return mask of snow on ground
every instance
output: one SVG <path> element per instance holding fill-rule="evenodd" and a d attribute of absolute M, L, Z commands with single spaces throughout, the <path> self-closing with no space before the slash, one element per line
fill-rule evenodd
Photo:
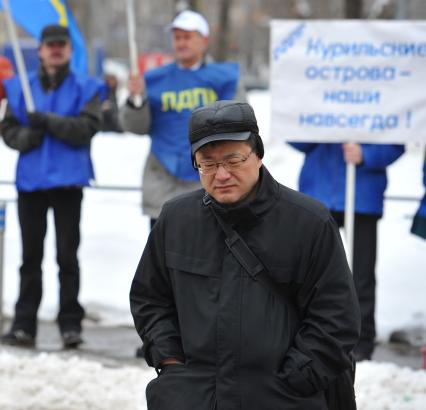
<path fill-rule="evenodd" d="M 127 301 L 129 287 L 148 234 L 149 221 L 140 211 L 141 195 L 140 191 L 127 191 L 86 189 L 84 194 L 80 256 L 81 270 L 81 299 L 89 314 L 96 317 L 106 324 L 132 324 Z M 144 409 L 143 387 L 153 375 L 152 371 L 128 367 L 113 369 L 86 360 L 45 354 L 40 356 L 13 355 L 8 351 L 0 351 L 0 410 L 26 409 Z M 409 233 L 412 218 L 418 205 L 416 201 L 393 201 L 385 203 L 385 216 L 379 223 L 379 234 L 377 274 L 377 322 L 379 339 L 385 339 L 391 331 L 416 321 L 426 326 L 425 272 L 426 258 L 426 242 Z M 357 388 L 360 410 L 426 410 L 426 372 L 403 369 L 387 364 L 363 363 L 358 366 Z M 94 139 L 92 150 L 98 185 L 140 186 L 143 166 L 149 146 L 149 139 L 128 134 L 100 134 Z M 269 94 L 264 92 L 252 92 L 249 98 L 255 109 L 266 148 L 265 163 L 278 180 L 295 189 L 303 155 L 282 143 L 278 136 L 269 137 Z M 0 185 L 0 200 L 8 201 L 5 241 L 4 288 L 4 309 L 8 315 L 12 314 L 18 291 L 18 272 L 21 250 L 15 203 L 16 193 L 12 186 Z M 421 183 L 422 147 L 410 145 L 406 154 L 389 168 L 389 180 L 388 195 L 420 198 L 423 192 Z M 45 245 L 43 301 L 40 310 L 40 317 L 54 320 L 58 301 L 58 286 L 51 218 Z M 13 181 L 17 154 L 0 143 L 0 181 Z"/>
<path fill-rule="evenodd" d="M 117 368 L 108 368 L 97 362 L 72 356 L 68 357 L 44 353 L 35 356 L 29 355 L 16 355 L 9 352 L 0 350 L 0 409 L 5 410 L 117 410 L 146 410 L 146 404 L 144 392 L 147 383 L 156 376 L 154 371 L 144 368 L 125 366 Z M 383 364 L 364 362 L 358 365 L 356 385 L 356 393 L 359 410 L 424 410 L 426 406 L 426 372 L 422 370 L 414 371 L 407 368 L 400 368 L 392 364 Z"/>
<path fill-rule="evenodd" d="M 0 409 L 7 410 L 114 410 L 146 409 L 144 390 L 146 384 L 153 375 L 149 371 L 134 367 L 107 368 L 98 362 L 83 359 L 73 356 L 65 358 L 57 355 L 44 353 L 36 356 L 26 355 L 18 355 L 5 351 L 0 351 Z"/>
<path fill-rule="evenodd" d="M 414 371 L 408 368 L 401 368 L 393 364 L 385 363 L 380 364 L 372 362 L 362 362 L 357 365 L 357 372 L 355 389 L 357 398 L 358 410 L 422 410 L 426 409 L 426 372 L 423 370 Z"/>

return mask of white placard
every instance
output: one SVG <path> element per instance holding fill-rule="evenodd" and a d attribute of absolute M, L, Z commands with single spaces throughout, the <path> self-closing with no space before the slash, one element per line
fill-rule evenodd
<path fill-rule="evenodd" d="M 354 141 L 368 143 L 404 143 L 410 141 L 426 141 L 426 21 L 387 21 L 333 20 L 322 21 L 290 20 L 274 20 L 271 24 L 271 135 L 285 140 L 302 141 L 333 142 Z"/>

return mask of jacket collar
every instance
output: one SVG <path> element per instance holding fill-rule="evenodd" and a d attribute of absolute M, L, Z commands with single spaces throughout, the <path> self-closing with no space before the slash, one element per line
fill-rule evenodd
<path fill-rule="evenodd" d="M 279 184 L 271 175 L 264 165 L 261 166 L 257 190 L 254 198 L 240 202 L 236 204 L 226 205 L 219 203 L 206 193 L 205 194 L 203 200 L 204 205 L 211 204 L 225 221 L 235 227 L 240 226 L 252 225 L 274 206 L 279 196 Z"/>
<path fill-rule="evenodd" d="M 69 64 L 67 63 L 58 69 L 57 73 L 53 76 L 50 76 L 42 65 L 40 65 L 39 72 L 39 76 L 40 82 L 44 91 L 50 91 L 58 89 L 59 87 L 68 75 L 70 71 Z"/>

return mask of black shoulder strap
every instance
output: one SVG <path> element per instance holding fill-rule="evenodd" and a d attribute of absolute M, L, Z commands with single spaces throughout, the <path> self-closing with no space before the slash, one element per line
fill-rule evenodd
<path fill-rule="evenodd" d="M 238 233 L 227 224 L 219 215 L 211 204 L 210 198 L 206 195 L 203 199 L 204 204 L 209 207 L 224 232 L 226 236 L 225 243 L 234 256 L 246 271 L 252 279 L 257 281 L 270 290 L 281 300 L 283 297 L 289 303 L 300 317 L 295 300 L 294 296 L 289 289 L 282 286 L 278 286 L 270 276 L 262 263 L 252 251 Z M 336 410 L 340 409 L 351 410 L 356 410 L 355 392 L 353 387 L 355 376 L 355 363 L 353 360 L 352 369 L 347 369 L 338 376 L 329 386 L 325 391 L 325 395 L 329 409 Z"/>
<path fill-rule="evenodd" d="M 203 199 L 204 204 L 208 206 L 212 212 L 225 234 L 226 236 L 225 242 L 230 251 L 252 279 L 259 282 L 265 287 L 270 290 L 280 299 L 284 297 L 287 301 L 292 303 L 296 307 L 293 294 L 286 287 L 282 286 L 278 287 L 271 277 L 269 276 L 265 267 L 262 263 L 249 247 L 239 234 L 224 221 L 211 204 L 211 201 L 206 195 Z"/>

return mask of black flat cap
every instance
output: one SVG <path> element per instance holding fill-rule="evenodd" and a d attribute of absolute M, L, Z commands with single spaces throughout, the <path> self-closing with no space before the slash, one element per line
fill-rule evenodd
<path fill-rule="evenodd" d="M 40 40 L 40 41 L 45 43 L 57 41 L 70 41 L 70 34 L 68 28 L 63 26 L 54 24 L 55 25 L 49 25 L 44 27 L 41 33 Z"/>
<path fill-rule="evenodd" d="M 223 141 L 227 140 L 244 141 L 250 137 L 251 133 L 258 134 L 259 130 L 254 112 L 251 106 L 246 103 L 235 101 L 224 101 L 219 101 L 207 106 L 201 107 L 193 111 L 190 119 L 189 130 L 189 138 L 191 145 L 193 154 L 204 145 L 214 141 Z"/>

